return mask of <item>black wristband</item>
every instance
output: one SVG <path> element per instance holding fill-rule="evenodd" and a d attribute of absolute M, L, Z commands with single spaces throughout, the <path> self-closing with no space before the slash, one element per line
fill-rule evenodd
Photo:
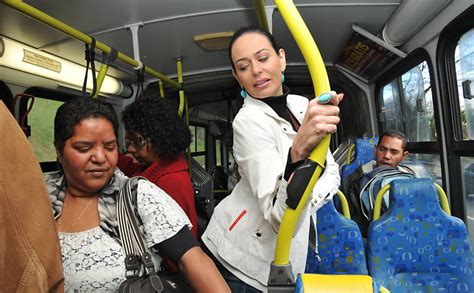
<path fill-rule="evenodd" d="M 156 245 L 158 249 L 161 256 L 165 256 L 171 259 L 174 263 L 178 263 L 182 256 L 190 249 L 194 247 L 199 245 L 198 241 L 196 240 L 186 225 L 176 234 L 172 237 Z"/>

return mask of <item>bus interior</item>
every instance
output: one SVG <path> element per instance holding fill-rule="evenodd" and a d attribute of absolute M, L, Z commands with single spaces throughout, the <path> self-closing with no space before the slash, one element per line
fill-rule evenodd
<path fill-rule="evenodd" d="M 102 64 L 108 64 L 107 75 L 96 95 L 112 103 L 118 114 L 144 92 L 153 92 L 176 101 L 187 120 L 193 137 L 189 152 L 193 160 L 208 173 L 216 166 L 221 166 L 229 177 L 236 172 L 232 149 L 232 121 L 242 104 L 239 85 L 233 76 L 227 50 L 231 35 L 240 27 L 250 25 L 266 26 L 286 53 L 285 85 L 293 92 L 310 98 L 314 97 L 313 85 L 306 62 L 275 4 L 271 1 L 217 0 L 185 1 L 118 0 L 112 1 L 2 0 L 0 6 L 0 97 L 15 116 L 27 136 L 44 171 L 54 170 L 56 159 L 53 143 L 53 117 L 58 106 L 67 99 L 81 95 L 87 66 L 94 64 L 97 73 Z M 452 215 L 462 219 L 468 228 L 470 243 L 474 243 L 474 0 L 375 0 L 371 1 L 341 0 L 294 0 L 295 4 L 313 37 L 324 61 L 332 90 L 346 94 L 340 108 L 341 122 L 331 140 L 331 150 L 337 154 L 341 167 L 350 161 L 350 145 L 358 138 L 374 138 L 390 128 L 404 132 L 408 139 L 409 158 L 405 162 L 420 177 L 430 177 L 446 191 Z M 87 63 L 84 51 L 95 40 L 95 61 Z M 228 188 L 213 191 L 217 202 L 230 192 Z M 124 129 L 120 127 L 119 142 L 124 151 Z M 86 92 L 93 92 L 91 72 Z"/>

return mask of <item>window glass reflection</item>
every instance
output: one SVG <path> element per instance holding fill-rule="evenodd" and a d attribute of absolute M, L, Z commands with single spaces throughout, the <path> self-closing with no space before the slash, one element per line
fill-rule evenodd
<path fill-rule="evenodd" d="M 455 51 L 455 60 L 457 84 L 458 91 L 462 130 L 462 140 L 474 140 L 474 29 L 472 29 L 467 32 L 460 38 Z"/>
<path fill-rule="evenodd" d="M 465 202 L 466 222 L 468 229 L 469 238 L 472 246 L 474 243 L 474 158 L 465 157 L 461 157 L 462 178 L 463 184 L 464 200 Z"/>

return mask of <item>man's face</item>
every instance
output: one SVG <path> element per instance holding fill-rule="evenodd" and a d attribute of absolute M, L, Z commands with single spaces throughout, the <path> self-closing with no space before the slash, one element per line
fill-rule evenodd
<path fill-rule="evenodd" d="M 384 166 L 398 167 L 401 161 L 405 159 L 408 155 L 408 151 L 404 151 L 402 147 L 403 145 L 403 141 L 397 137 L 384 136 L 377 146 L 375 152 L 377 166 L 381 166 L 386 165 Z"/>

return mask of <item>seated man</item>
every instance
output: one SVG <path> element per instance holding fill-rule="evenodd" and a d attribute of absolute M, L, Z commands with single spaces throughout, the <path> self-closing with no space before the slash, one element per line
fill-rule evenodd
<path fill-rule="evenodd" d="M 348 199 L 352 219 L 358 224 L 363 236 L 366 237 L 367 228 L 372 216 L 371 214 L 367 215 L 367 211 L 362 207 L 361 193 L 368 183 L 373 178 L 378 174 L 383 176 L 384 174 L 392 176 L 403 172 L 414 176 L 414 172 L 410 168 L 400 165 L 400 162 L 408 157 L 408 151 L 406 150 L 407 140 L 404 134 L 395 130 L 391 130 L 382 134 L 375 149 L 375 155 L 376 159 L 362 165 L 353 173 L 344 179 L 341 185 L 341 189 Z M 372 207 L 373 209 L 373 202 L 371 202 Z"/>

